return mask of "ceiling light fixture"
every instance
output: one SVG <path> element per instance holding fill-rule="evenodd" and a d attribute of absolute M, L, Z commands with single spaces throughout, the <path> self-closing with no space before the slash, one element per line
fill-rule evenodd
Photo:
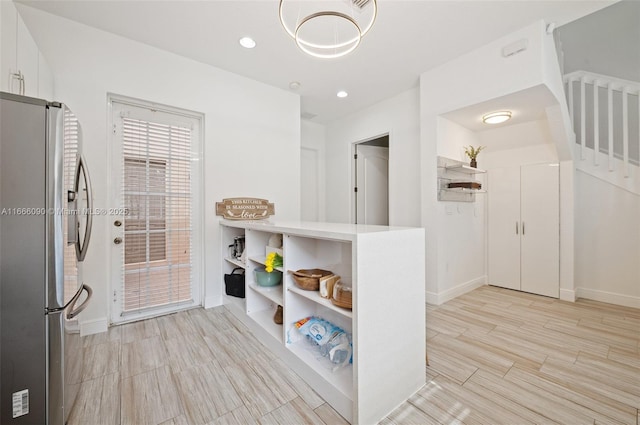
<path fill-rule="evenodd" d="M 377 13 L 377 0 L 347 0 L 327 2 L 286 0 L 280 0 L 279 11 L 280 22 L 286 31 L 295 41 L 298 47 L 304 52 L 312 56 L 320 58 L 335 58 L 343 56 L 355 50 L 360 44 L 362 37 L 368 33 L 376 19 Z M 321 10 L 327 3 L 331 5 L 332 9 Z"/>
<path fill-rule="evenodd" d="M 248 37 L 244 37 L 239 40 L 239 44 L 243 47 L 249 49 L 251 49 L 255 47 L 256 45 L 256 43 L 252 38 Z"/>
<path fill-rule="evenodd" d="M 348 96 L 348 93 L 346 91 L 342 90 L 337 92 L 336 96 L 340 98 L 344 98 Z"/>
<path fill-rule="evenodd" d="M 487 114 L 482 117 L 482 121 L 486 124 L 497 124 L 502 123 L 510 119 L 512 115 L 512 111 L 498 111 Z"/>

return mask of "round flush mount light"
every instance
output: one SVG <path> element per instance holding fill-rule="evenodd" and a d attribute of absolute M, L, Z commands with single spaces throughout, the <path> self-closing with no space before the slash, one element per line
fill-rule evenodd
<path fill-rule="evenodd" d="M 512 115 L 511 111 L 498 111 L 487 114 L 482 117 L 482 121 L 486 124 L 497 124 L 502 123 L 510 119 Z"/>
<path fill-rule="evenodd" d="M 240 45 L 245 48 L 250 49 L 254 48 L 256 45 L 256 43 L 252 38 L 248 37 L 244 37 L 239 40 Z"/>
<path fill-rule="evenodd" d="M 342 90 L 337 92 L 336 96 L 340 98 L 345 98 L 349 95 L 348 94 L 346 91 Z"/>
<path fill-rule="evenodd" d="M 297 81 L 293 81 L 289 83 L 289 88 L 292 90 L 296 90 L 300 89 L 301 85 L 301 83 Z"/>

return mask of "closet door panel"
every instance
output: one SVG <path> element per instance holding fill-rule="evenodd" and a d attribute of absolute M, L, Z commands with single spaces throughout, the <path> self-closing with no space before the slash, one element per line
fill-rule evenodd
<path fill-rule="evenodd" d="M 520 192 L 520 166 L 488 170 L 488 284 L 496 286 L 519 290 L 520 286 Z"/>
<path fill-rule="evenodd" d="M 521 290 L 537 294 L 558 298 L 559 294 L 559 167 L 553 164 L 541 164 L 521 167 Z"/>

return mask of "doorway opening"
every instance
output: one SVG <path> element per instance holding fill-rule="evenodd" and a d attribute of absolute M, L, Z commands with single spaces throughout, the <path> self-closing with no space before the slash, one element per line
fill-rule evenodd
<path fill-rule="evenodd" d="M 353 198 L 354 224 L 382 225 L 389 225 L 389 186 L 388 182 L 389 168 L 389 134 L 385 134 L 353 145 L 354 172 L 353 179 L 354 183 Z"/>

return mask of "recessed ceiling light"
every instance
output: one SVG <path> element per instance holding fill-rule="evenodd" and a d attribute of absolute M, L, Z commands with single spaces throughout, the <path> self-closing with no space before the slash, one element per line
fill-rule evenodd
<path fill-rule="evenodd" d="M 511 111 L 498 111 L 487 114 L 482 117 L 483 122 L 487 124 L 497 124 L 502 123 L 510 119 L 512 115 Z"/>
<path fill-rule="evenodd" d="M 340 91 L 338 91 L 336 95 L 337 95 L 337 97 L 341 98 L 345 98 L 349 95 L 348 94 L 346 91 L 342 90 Z"/>
<path fill-rule="evenodd" d="M 244 37 L 239 40 L 240 45 L 245 48 L 250 49 L 254 48 L 256 45 L 256 43 L 252 38 L 248 37 Z"/>

